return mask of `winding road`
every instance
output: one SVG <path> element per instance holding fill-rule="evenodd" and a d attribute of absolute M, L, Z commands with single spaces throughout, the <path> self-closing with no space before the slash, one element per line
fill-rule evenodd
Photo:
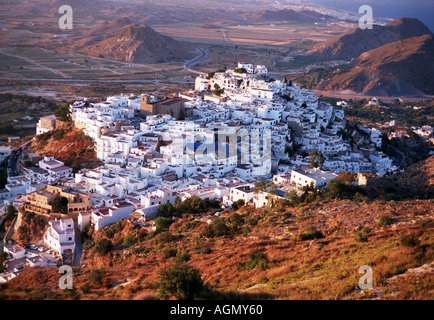
<path fill-rule="evenodd" d="M 201 48 L 197 47 L 199 48 L 196 48 L 197 54 L 197 56 L 191 60 L 187 61 L 183 66 L 185 70 L 198 74 L 204 74 L 206 73 L 202 72 L 195 70 L 191 69 L 193 66 L 201 62 L 203 62 L 209 59 L 210 55 L 208 50 Z"/>

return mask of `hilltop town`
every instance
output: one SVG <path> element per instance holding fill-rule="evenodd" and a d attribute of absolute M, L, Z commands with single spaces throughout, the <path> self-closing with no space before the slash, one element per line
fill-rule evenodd
<path fill-rule="evenodd" d="M 300 87 L 289 79 L 273 79 L 265 66 L 239 62 L 235 69 L 222 69 L 197 76 L 194 90 L 163 98 L 144 94 L 140 96 L 127 95 L 111 96 L 102 102 L 76 101 L 69 105 L 68 116 L 75 129 L 81 130 L 93 142 L 95 155 L 103 164 L 95 168 L 83 168 L 77 171 L 50 155 L 40 155 L 28 152 L 28 143 L 10 151 L 11 159 L 17 163 L 21 174 L 9 177 L 5 189 L 0 192 L 2 202 L 2 219 L 15 208 L 19 215 L 9 224 L 3 241 L 14 240 L 15 244 L 6 244 L 5 249 L 10 255 L 0 276 L 0 282 L 7 282 L 28 267 L 58 265 L 64 263 L 79 266 L 82 253 L 80 234 L 90 228 L 96 231 L 123 219 L 129 219 L 150 231 L 157 229 L 153 219 L 175 204 L 191 198 L 217 202 L 217 209 L 214 214 L 200 218 L 208 223 L 218 219 L 223 209 L 244 206 L 258 208 L 270 206 L 277 201 L 305 193 L 308 188 L 322 189 L 342 171 L 356 174 L 356 184 L 365 185 L 371 176 L 382 176 L 399 171 L 390 158 L 381 151 L 382 138 L 379 129 L 363 127 L 348 134 L 344 111 L 318 99 L 315 94 Z M 61 124 L 54 115 L 41 118 L 37 125 L 36 137 L 57 133 Z M 46 223 L 32 221 L 35 230 L 25 234 L 26 223 L 38 216 Z M 350 140 L 344 137 L 349 134 L 358 139 Z"/>

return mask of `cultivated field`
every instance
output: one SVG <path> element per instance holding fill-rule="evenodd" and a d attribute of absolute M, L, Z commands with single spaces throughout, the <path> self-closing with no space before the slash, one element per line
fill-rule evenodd
<path fill-rule="evenodd" d="M 68 79 L 90 79 L 113 78 L 136 78 L 139 74 L 141 79 L 145 79 L 147 74 L 152 74 L 176 70 L 181 67 L 167 64 L 153 65 L 131 64 L 107 60 L 75 53 L 66 53 L 48 50 L 36 47 L 22 47 L 18 46 L 13 48 L 4 48 L 0 53 L 0 74 L 4 79 L 29 78 L 44 78 L 55 79 L 59 78 Z"/>

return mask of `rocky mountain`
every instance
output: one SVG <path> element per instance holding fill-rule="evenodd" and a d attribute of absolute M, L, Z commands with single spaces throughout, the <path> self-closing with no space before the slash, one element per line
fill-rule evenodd
<path fill-rule="evenodd" d="M 434 69 L 434 41 L 432 35 L 427 34 L 422 36 L 396 41 L 366 52 L 362 54 L 348 65 L 335 70 L 331 77 L 319 83 L 318 88 L 328 90 L 344 90 L 349 89 L 359 93 L 370 95 L 385 96 L 389 96 L 410 95 L 423 93 L 428 94 L 434 94 L 434 80 L 432 76 Z"/>
<path fill-rule="evenodd" d="M 417 19 L 411 18 L 399 18 L 385 25 L 374 25 L 372 29 L 364 29 L 356 28 L 318 44 L 314 45 L 308 49 L 307 54 L 313 56 L 328 59 L 337 59 L 350 60 L 357 57 L 363 53 L 370 50 L 375 49 L 387 44 L 406 39 L 432 33 L 422 22 Z"/>
<path fill-rule="evenodd" d="M 148 26 L 143 24 L 139 25 L 132 22 L 127 18 L 121 18 L 109 23 L 105 22 L 81 36 L 75 38 L 75 49 L 80 52 L 89 55 L 119 61 L 137 63 L 148 63 L 178 61 L 189 59 L 195 55 L 193 50 L 185 44 L 179 42 L 170 37 L 158 33 Z"/>

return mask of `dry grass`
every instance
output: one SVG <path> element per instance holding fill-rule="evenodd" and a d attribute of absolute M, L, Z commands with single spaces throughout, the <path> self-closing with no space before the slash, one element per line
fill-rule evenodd
<path fill-rule="evenodd" d="M 116 247 L 105 256 L 99 257 L 92 248 L 84 252 L 85 268 L 76 268 L 73 285 L 77 288 L 88 282 L 87 278 L 92 270 L 103 268 L 107 271 L 105 285 L 91 287 L 89 294 L 76 289 L 80 299 L 116 299 L 155 298 L 154 282 L 160 269 L 172 263 L 176 257 L 165 258 L 164 248 L 176 248 L 179 253 L 188 253 L 191 257 L 189 264 L 199 269 L 205 282 L 215 290 L 222 292 L 242 292 L 261 295 L 267 294 L 276 299 L 432 299 L 432 284 L 420 276 L 406 276 L 404 280 L 388 283 L 387 279 L 433 261 L 434 256 L 433 243 L 434 238 L 433 227 L 432 200 L 419 201 L 358 203 L 347 201 L 334 201 L 308 205 L 302 211 L 298 208 L 286 208 L 284 212 L 266 209 L 241 208 L 238 213 L 244 218 L 257 217 L 258 225 L 249 227 L 250 233 L 209 239 L 198 236 L 206 224 L 199 224 L 192 228 L 182 228 L 190 219 L 179 219 L 170 232 L 176 239 L 162 244 L 160 237 L 138 241 L 130 246 L 121 243 L 128 232 L 133 238 L 142 232 L 128 221 L 121 222 L 111 240 Z M 33 277 L 35 270 L 31 270 L 9 282 L 7 289 L 0 291 L 5 298 L 32 297 L 31 292 L 26 292 L 23 278 Z M 361 275 L 357 271 L 362 264 L 372 266 L 374 291 L 360 291 L 357 284 Z M 263 252 L 268 260 L 267 268 L 260 270 L 256 268 L 249 271 L 244 265 L 251 251 Z M 297 235 L 312 225 L 324 233 L 325 238 L 309 241 L 300 241 Z M 45 281 L 51 282 L 48 287 L 55 286 L 55 269 L 38 270 L 45 275 L 40 284 L 31 282 L 36 291 L 44 291 Z M 406 247 L 401 242 L 401 237 L 410 233 L 415 234 L 421 243 L 414 247 Z M 372 230 L 368 235 L 368 241 L 361 243 L 356 240 L 356 230 L 368 225 Z M 384 227 L 377 226 L 377 221 L 383 213 L 394 216 L 394 224 Z M 53 290 L 53 299 L 73 298 L 70 293 Z M 107 236 L 102 230 L 93 235 L 96 242 Z M 301 211 L 308 212 L 312 216 L 308 219 L 297 219 Z M 209 247 L 212 251 L 204 254 L 203 247 Z"/>

